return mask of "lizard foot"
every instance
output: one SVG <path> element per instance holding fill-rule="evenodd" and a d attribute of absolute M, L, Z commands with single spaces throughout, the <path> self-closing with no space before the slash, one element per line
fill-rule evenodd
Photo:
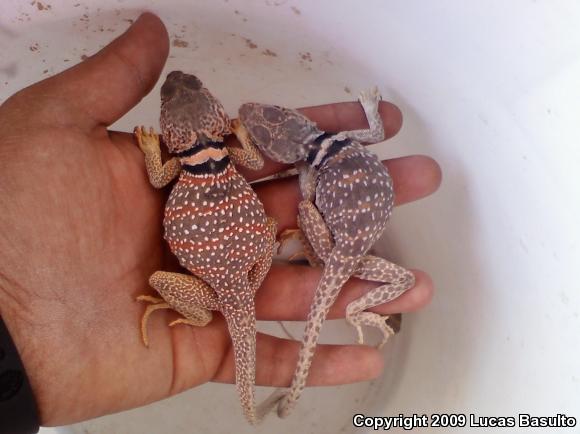
<path fill-rule="evenodd" d="M 367 107 L 373 109 L 378 108 L 379 102 L 382 98 L 377 87 L 375 85 L 373 88 L 363 91 L 359 95 L 358 99 L 360 103 L 363 107 Z"/>
<path fill-rule="evenodd" d="M 347 312 L 347 322 L 354 327 L 357 332 L 357 344 L 364 344 L 364 336 L 362 330 L 362 325 L 374 327 L 380 330 L 383 336 L 382 341 L 376 346 L 380 350 L 386 343 L 391 336 L 395 334 L 395 330 L 390 326 L 388 321 L 389 317 L 388 315 L 384 316 L 371 312 L 360 312 L 354 315 Z"/>
<path fill-rule="evenodd" d="M 281 250 L 286 243 L 291 240 L 301 240 L 301 229 L 287 229 L 282 232 L 279 236 L 279 241 L 276 243 L 278 244 L 277 249 L 277 253 L 279 254 Z M 303 252 L 299 251 L 291 256 L 289 259 L 290 261 L 303 258 L 304 256 Z"/>
<path fill-rule="evenodd" d="M 137 301 L 151 303 L 146 309 L 141 321 L 141 335 L 144 346 L 149 347 L 149 340 L 147 330 L 147 324 L 150 316 L 154 311 L 162 309 L 172 309 L 172 307 L 161 298 L 145 295 L 141 295 L 136 298 Z M 183 324 L 193 326 L 202 327 L 206 325 L 211 321 L 212 317 L 211 311 L 200 309 L 196 311 L 197 317 L 187 318 L 180 318 L 173 321 L 168 325 L 171 327 L 179 324 Z"/>
<path fill-rule="evenodd" d="M 139 146 L 142 151 L 146 154 L 154 152 L 159 151 L 159 137 L 151 126 L 148 132 L 145 127 L 141 126 L 142 127 L 135 127 L 134 132 L 136 138 Z"/>
<path fill-rule="evenodd" d="M 289 240 L 294 239 L 300 239 L 301 229 L 297 228 L 293 229 L 285 229 L 279 236 L 279 241 L 281 245 L 281 246 Z"/>
<path fill-rule="evenodd" d="M 288 241 L 293 239 L 299 241 L 302 247 L 302 248 L 289 257 L 289 261 L 302 260 L 306 259 L 311 267 L 321 267 L 325 264 L 319 259 L 302 230 L 299 228 L 297 229 L 287 229 L 282 232 L 279 237 L 279 244 L 277 252 L 279 253 L 282 248 Z"/>
<path fill-rule="evenodd" d="M 169 309 L 171 308 L 163 299 L 146 295 L 141 295 L 136 298 L 137 301 L 141 301 L 151 303 L 146 309 L 141 320 L 141 335 L 143 343 L 146 347 L 149 347 L 149 341 L 147 331 L 147 323 L 150 316 L 154 311 L 161 309 Z"/>

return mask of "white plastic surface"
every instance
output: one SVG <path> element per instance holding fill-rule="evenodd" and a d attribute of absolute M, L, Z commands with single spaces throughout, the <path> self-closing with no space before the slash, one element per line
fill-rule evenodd
<path fill-rule="evenodd" d="M 580 263 L 580 29 L 580 3 L 573 1 L 404 1 L 237 1 L 154 1 L 149 7 L 166 21 L 174 42 L 166 70 L 181 69 L 197 73 L 233 115 L 239 103 L 253 100 L 299 106 L 354 99 L 357 91 L 376 83 L 385 97 L 400 106 L 405 122 L 399 136 L 375 148 L 383 158 L 421 152 L 435 157 L 443 166 L 444 182 L 440 191 L 431 198 L 397 209 L 380 248 L 401 263 L 430 272 L 438 289 L 432 305 L 424 312 L 405 316 L 403 333 L 390 345 L 386 375 L 375 383 L 308 391 L 294 415 L 284 422 L 272 417 L 258 431 L 247 427 L 241 416 L 233 387 L 211 384 L 148 407 L 74 426 L 73 433 L 293 432 L 334 433 L 366 432 L 351 426 L 352 414 L 383 415 L 448 412 L 473 413 L 479 416 L 516 416 L 521 411 L 544 417 L 561 413 L 580 418 L 580 288 L 576 273 Z M 66 68 L 119 34 L 147 2 L 102 0 L 44 1 L 42 10 L 29 2 L 3 1 L 0 5 L 0 95 L 2 99 L 25 85 Z M 158 88 L 115 126 L 128 131 L 136 124 L 158 124 Z M 326 339 L 347 341 L 353 337 L 350 329 L 333 325 Z M 421 432 L 457 432 L 431 428 Z M 579 427 L 561 432 L 580 432 Z"/>

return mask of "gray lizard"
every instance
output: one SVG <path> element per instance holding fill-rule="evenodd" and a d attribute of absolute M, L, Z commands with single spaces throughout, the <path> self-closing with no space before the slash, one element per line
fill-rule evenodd
<path fill-rule="evenodd" d="M 262 166 L 263 160 L 258 150 L 250 145 L 242 148 L 226 148 L 223 137 L 231 133 L 230 121 L 222 106 L 195 76 L 175 71 L 169 74 L 161 89 L 161 127 L 165 143 L 174 157 L 162 165 L 159 138 L 152 130 L 136 128 L 135 132 L 140 148 L 144 152 L 147 171 L 152 185 L 159 189 L 179 176 L 167 201 L 164 220 L 165 238 L 179 261 L 193 275 L 158 271 L 150 277 L 149 283 L 163 297 L 139 296 L 138 300 L 151 303 L 143 316 L 141 326 L 143 341 L 148 346 L 146 326 L 150 314 L 157 309 L 173 308 L 185 317 L 170 324 L 206 325 L 212 318 L 211 310 L 220 311 L 224 316 L 232 339 L 236 381 L 244 413 L 250 423 L 256 423 L 261 419 L 260 410 L 256 411 L 254 393 L 256 337 L 256 325 L 254 296 L 270 267 L 275 247 L 276 222 L 267 216 L 254 191 L 234 167 L 233 162 L 255 169 Z"/>
<path fill-rule="evenodd" d="M 295 164 L 299 172 L 299 181 L 303 199 L 299 206 L 298 223 L 310 262 L 324 266 L 322 276 L 317 287 L 307 320 L 298 361 L 289 393 L 275 392 L 264 404 L 272 407 L 278 402 L 278 416 L 285 417 L 291 411 L 304 388 L 322 325 L 342 286 L 352 276 L 384 283 L 348 305 L 346 311 L 346 319 L 357 330 L 359 343 L 363 343 L 362 325 L 376 327 L 384 334 L 380 348 L 394 332 L 386 321 L 387 317 L 366 310 L 394 299 L 414 285 L 414 275 L 409 271 L 384 259 L 366 254 L 384 231 L 394 203 L 393 184 L 388 172 L 376 156 L 364 148 L 360 143 L 375 143 L 384 140 L 383 124 L 378 112 L 379 94 L 376 88 L 361 94 L 359 100 L 363 106 L 370 128 L 333 134 L 323 132 L 310 120 L 296 111 L 278 106 L 250 103 L 242 105 L 239 110 L 239 120 L 232 122 L 232 127 L 239 139 L 247 145 L 254 144 L 270 158 L 281 163 Z"/>

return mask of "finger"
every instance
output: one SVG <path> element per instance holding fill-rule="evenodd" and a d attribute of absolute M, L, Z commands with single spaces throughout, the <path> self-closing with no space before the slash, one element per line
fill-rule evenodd
<path fill-rule="evenodd" d="M 306 319 L 321 275 L 321 269 L 302 265 L 286 264 L 274 264 L 270 270 L 255 298 L 256 304 L 256 315 L 259 320 L 276 320 L 301 321 Z M 413 269 L 416 281 L 414 286 L 398 298 L 388 303 L 373 307 L 370 311 L 385 315 L 402 312 L 409 312 L 418 310 L 428 304 L 432 298 L 434 290 L 432 281 L 426 273 Z M 365 281 L 352 277 L 342 288 L 337 299 L 329 311 L 328 319 L 344 318 L 347 305 L 365 294 L 370 290 L 381 285 L 381 283 Z"/>
<path fill-rule="evenodd" d="M 383 359 L 381 353 L 373 347 L 358 345 L 322 345 L 317 346 L 307 383 L 310 386 L 322 386 L 344 384 L 374 379 L 381 374 L 383 367 Z M 289 387 L 297 363 L 300 342 L 282 339 L 258 332 L 256 350 L 256 384 L 264 386 Z M 235 382 L 235 370 L 233 354 L 230 352 L 212 380 L 218 382 L 231 383 Z"/>
<path fill-rule="evenodd" d="M 417 155 L 388 160 L 384 162 L 390 173 L 393 180 L 395 192 L 395 204 L 399 205 L 420 199 L 431 194 L 437 190 L 441 182 L 441 171 L 439 166 L 431 157 Z M 296 217 L 298 210 L 298 204 L 302 199 L 296 176 L 282 179 L 261 182 L 253 185 L 260 199 L 264 205 L 267 214 L 277 220 L 279 232 L 287 228 L 296 227 Z"/>
<path fill-rule="evenodd" d="M 298 109 L 302 113 L 315 122 L 321 130 L 332 132 L 344 131 L 367 128 L 368 124 L 364 111 L 359 102 L 344 102 L 338 103 L 322 105 Z M 379 105 L 379 113 L 383 121 L 385 134 L 385 139 L 390 138 L 397 134 L 402 125 L 402 115 L 398 107 L 391 103 L 381 101 Z M 239 171 L 249 180 L 259 179 L 271 175 L 292 166 L 275 162 L 264 156 L 265 163 L 263 168 L 256 171 L 241 167 L 238 167 Z M 232 136 L 228 140 L 228 146 L 232 145 L 239 146 L 239 142 Z"/>
<path fill-rule="evenodd" d="M 150 13 L 143 13 L 127 31 L 100 51 L 79 64 L 38 84 L 45 92 L 58 98 L 69 112 L 76 118 L 81 126 L 93 127 L 99 124 L 110 125 L 118 119 L 139 102 L 154 86 L 163 67 L 168 54 L 169 46 L 167 30 L 159 18 Z"/>

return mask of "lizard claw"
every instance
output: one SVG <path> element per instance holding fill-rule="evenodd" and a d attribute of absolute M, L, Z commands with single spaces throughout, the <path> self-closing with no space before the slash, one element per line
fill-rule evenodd
<path fill-rule="evenodd" d="M 385 319 L 385 330 L 381 329 L 383 330 L 383 337 L 382 341 L 378 344 L 376 348 L 380 350 L 387 342 L 390 337 L 395 334 L 395 331 L 387 324 Z"/>
<path fill-rule="evenodd" d="M 134 128 L 134 134 L 137 140 L 138 144 L 140 148 L 145 154 L 158 151 L 159 149 L 159 137 L 151 126 L 148 131 L 144 126 L 138 126 Z"/>
<path fill-rule="evenodd" d="M 163 299 L 156 297 L 145 295 L 141 295 L 136 298 L 136 301 L 140 301 L 150 303 L 147 307 L 142 317 L 141 322 L 141 338 L 143 343 L 145 347 L 149 347 L 149 340 L 147 330 L 147 325 L 150 315 L 156 310 L 162 309 L 166 309 L 171 308 Z"/>
<path fill-rule="evenodd" d="M 168 324 L 171 327 L 181 324 L 198 327 L 202 327 L 208 324 L 212 320 L 212 315 L 210 311 L 207 311 L 207 314 L 194 319 L 182 318 L 177 319 Z"/>
<path fill-rule="evenodd" d="M 374 313 L 365 311 L 354 314 L 347 312 L 346 320 L 349 324 L 354 327 L 357 333 L 357 344 L 364 344 L 364 337 L 361 326 L 365 325 L 379 329 L 383 335 L 381 342 L 377 345 L 377 349 L 381 349 L 386 343 L 391 336 L 395 334 L 395 330 L 388 323 L 389 316 L 384 316 Z"/>

